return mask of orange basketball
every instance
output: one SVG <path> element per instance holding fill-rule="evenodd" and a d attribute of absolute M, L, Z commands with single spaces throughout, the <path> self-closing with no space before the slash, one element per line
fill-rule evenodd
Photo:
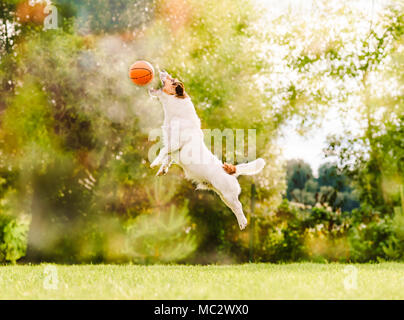
<path fill-rule="evenodd" d="M 154 74 L 154 70 L 152 65 L 146 61 L 136 61 L 131 67 L 129 73 L 129 75 L 132 81 L 137 85 L 142 86 L 147 84 L 151 82 L 153 78 Z"/>

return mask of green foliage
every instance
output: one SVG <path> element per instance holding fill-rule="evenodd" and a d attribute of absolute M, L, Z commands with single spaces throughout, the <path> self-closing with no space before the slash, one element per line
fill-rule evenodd
<path fill-rule="evenodd" d="M 351 230 L 349 237 L 351 252 L 351 259 L 354 261 L 363 262 L 371 260 L 376 261 L 380 259 L 398 258 L 402 257 L 401 248 L 397 247 L 392 248 L 390 245 L 395 244 L 396 240 L 391 221 L 387 219 L 379 219 L 381 220 L 372 221 L 367 224 L 361 224 Z"/>
<path fill-rule="evenodd" d="M 90 0 L 57 0 L 52 2 L 60 9 L 60 13 L 63 19 L 75 18 L 76 27 L 79 32 L 98 34 L 101 33 L 126 32 L 130 32 L 140 28 L 152 18 L 156 5 L 154 0 L 101 0 L 95 2 Z M 143 14 L 145 12 L 149 14 Z"/>
<path fill-rule="evenodd" d="M 301 160 L 289 160 L 287 164 L 287 184 L 288 186 L 286 195 L 287 199 L 304 204 L 313 206 L 317 203 L 326 204 L 330 205 L 334 210 L 339 208 L 343 211 L 350 211 L 359 206 L 355 192 L 352 188 L 350 179 L 342 172 L 338 168 L 336 164 L 330 162 L 322 164 L 319 169 L 319 177 L 314 179 L 310 165 Z"/>
<path fill-rule="evenodd" d="M 371 206 L 383 214 L 391 214 L 393 207 L 399 204 L 399 191 L 404 182 L 403 167 L 403 143 L 404 139 L 403 122 L 403 109 L 402 90 L 396 90 L 390 85 L 380 86 L 386 78 L 391 83 L 395 83 L 398 87 L 402 86 L 403 80 L 401 70 L 403 58 L 401 49 L 404 39 L 403 29 L 404 17 L 401 3 L 397 3 L 393 6 L 386 8 L 385 14 L 378 23 L 378 27 L 371 28 L 368 37 L 362 40 L 361 50 L 353 56 L 361 63 L 351 65 L 352 74 L 363 75 L 355 80 L 361 89 L 354 93 L 360 102 L 356 109 L 357 113 L 356 118 L 363 123 L 364 129 L 354 133 L 348 132 L 342 136 L 330 137 L 328 151 L 330 155 L 337 156 L 338 160 L 338 166 L 344 170 L 345 174 L 350 176 L 359 194 L 359 198 L 362 204 Z"/>
<path fill-rule="evenodd" d="M 323 186 L 330 186 L 334 189 L 342 192 L 346 191 L 350 191 L 348 178 L 339 170 L 335 163 L 328 162 L 323 164 L 319 167 L 319 171 L 318 176 L 319 174 L 318 182 L 320 187 Z"/>
<path fill-rule="evenodd" d="M 291 200 L 292 192 L 296 189 L 304 189 L 306 182 L 313 178 L 313 174 L 310 165 L 301 160 L 290 160 L 287 164 L 287 197 Z"/>
<path fill-rule="evenodd" d="M 134 221 L 129 223 L 128 231 L 129 233 L 127 240 L 127 252 L 133 261 L 139 263 L 173 262 L 180 261 L 188 257 L 196 248 L 196 243 L 190 233 L 191 227 L 188 216 L 188 210 L 186 206 L 178 210 L 173 204 L 167 211 L 161 211 L 151 214 L 144 214 L 137 217 Z"/>
<path fill-rule="evenodd" d="M 14 263 L 21 258 L 25 256 L 27 247 L 27 236 L 29 225 L 29 219 L 26 213 L 16 212 L 22 207 L 18 203 L 18 198 L 16 198 L 16 190 L 9 190 L 0 201 L 0 263 L 9 262 Z"/>
<path fill-rule="evenodd" d="M 176 181 L 165 185 L 161 180 L 155 182 L 153 186 L 147 189 L 148 198 L 155 203 L 149 210 L 145 211 L 133 219 L 128 220 L 125 225 L 126 234 L 125 247 L 124 251 L 131 261 L 138 263 L 164 263 L 182 261 L 194 252 L 197 247 L 197 241 L 195 237 L 195 231 L 190 219 L 187 200 L 181 207 L 172 203 L 172 199 L 176 192 Z"/>
<path fill-rule="evenodd" d="M 27 236 L 29 225 L 30 224 L 21 222 L 14 218 L 0 214 L 0 262 L 9 262 L 14 263 L 21 258 L 25 256 L 26 252 L 27 244 Z"/>
<path fill-rule="evenodd" d="M 0 201 L 10 203 L 1 213 L 1 259 L 14 262 L 25 254 L 26 216 L 32 217 L 28 235 L 27 261 L 89 262 L 153 262 L 183 261 L 203 263 L 215 261 L 246 261 L 249 249 L 248 233 L 239 231 L 234 216 L 215 194 L 196 191 L 190 182 L 169 184 L 183 173 L 175 168 L 158 182 L 169 186 L 156 191 L 154 171 L 149 168 L 150 130 L 161 126 L 162 110 L 158 103 L 149 99 L 144 88 L 135 87 L 127 77 L 128 68 L 135 60 L 146 59 L 183 80 L 205 128 L 257 129 L 257 155 L 265 158 L 268 163 L 260 177 L 240 177 L 242 188 L 241 200 L 247 214 L 250 201 L 249 187 L 254 180 L 258 189 L 257 209 L 256 260 L 268 261 L 311 259 L 350 260 L 398 259 L 402 256 L 401 217 L 391 217 L 394 208 L 400 205 L 398 186 L 403 185 L 403 162 L 402 101 L 398 84 L 393 91 L 389 87 L 403 82 L 399 72 L 402 61 L 402 11 L 385 9 L 365 35 L 361 30 L 364 17 L 347 3 L 336 11 L 323 0 L 324 9 L 314 12 L 320 23 L 308 24 L 299 16 L 285 14 L 271 21 L 249 0 L 123 1 L 54 1 L 59 8 L 60 29 L 43 32 L 41 23 L 16 19 L 20 0 L 0 2 Z M 347 114 L 352 108 L 362 115 L 367 127 L 363 135 L 349 140 L 339 153 L 339 166 L 327 165 L 320 168 L 319 178 L 315 179 L 309 166 L 301 162 L 290 164 L 285 172 L 275 141 L 282 123 L 300 115 L 301 127 L 310 126 L 311 122 L 335 105 Z M 360 193 L 362 208 L 349 214 L 340 214 L 357 206 L 350 179 L 338 167 L 353 166 L 350 176 Z M 286 202 L 278 208 L 285 186 L 285 173 L 287 177 L 287 198 L 309 206 L 297 209 Z M 381 213 L 380 220 L 375 220 L 374 213 L 378 209 Z M 385 106 L 386 112 L 380 117 L 380 105 Z M 12 24 L 16 32 L 4 32 Z M 345 24 L 339 25 L 341 16 L 346 18 Z M 362 223 L 368 226 L 367 230 L 358 228 Z M 338 149 L 338 141 L 329 148 Z"/>
<path fill-rule="evenodd" d="M 352 177 L 355 186 L 359 193 L 359 197 L 362 202 L 374 207 L 384 213 L 390 213 L 393 209 L 393 207 L 401 204 L 400 195 L 400 188 L 404 183 L 404 176 L 402 164 L 404 158 L 403 149 L 404 134 L 402 122 L 403 122 L 403 116 L 393 121 L 387 120 L 381 125 L 383 129 L 380 133 L 372 126 L 372 132 L 358 138 L 341 138 L 335 137 L 331 140 L 329 149 L 332 153 L 338 155 L 340 166 L 344 168 L 346 173 Z M 363 145 L 363 148 L 358 151 L 354 145 Z"/>
<path fill-rule="evenodd" d="M 303 260 L 320 261 L 361 262 L 400 259 L 404 258 L 404 243 L 401 232 L 402 226 L 401 217 L 389 218 L 380 218 L 379 214 L 370 208 L 355 209 L 351 212 L 333 211 L 331 207 L 326 207 L 319 204 L 313 207 L 289 203 L 285 200 L 283 204 L 270 216 L 265 218 L 258 218 L 255 252 L 254 256 L 257 261 L 296 261 Z"/>
<path fill-rule="evenodd" d="M 46 155 L 50 156 L 53 141 L 52 128 L 52 121 L 49 108 L 46 97 L 37 85 L 27 78 L 26 83 L 19 91 L 10 104 L 3 116 L 2 127 L 0 138 L 2 144 L 5 151 L 16 157 L 26 157 L 31 152 L 36 154 L 36 150 L 44 153 L 43 155 L 37 154 L 30 159 L 37 162 L 45 160 Z"/>
<path fill-rule="evenodd" d="M 401 210 L 401 212 L 396 211 L 392 222 L 394 231 L 396 234 L 398 239 L 399 239 L 402 241 L 404 241 L 404 214 Z"/>

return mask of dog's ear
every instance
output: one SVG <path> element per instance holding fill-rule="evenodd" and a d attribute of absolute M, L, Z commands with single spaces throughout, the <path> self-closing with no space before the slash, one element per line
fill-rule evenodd
<path fill-rule="evenodd" d="M 182 83 L 178 83 L 176 86 L 175 91 L 176 91 L 176 95 L 179 97 L 184 97 L 184 85 Z"/>

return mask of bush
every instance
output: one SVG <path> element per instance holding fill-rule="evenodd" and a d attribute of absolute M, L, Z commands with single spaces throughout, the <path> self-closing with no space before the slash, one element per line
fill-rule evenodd
<path fill-rule="evenodd" d="M 404 224 L 404 219 L 396 215 L 392 218 L 388 216 L 382 216 L 371 208 L 365 207 L 348 212 L 334 211 L 326 205 L 318 204 L 314 207 L 289 202 L 285 200 L 282 204 L 273 214 L 257 218 L 256 242 L 254 260 L 274 262 L 283 261 L 296 261 L 301 260 L 320 261 L 363 262 L 385 260 L 394 260 L 403 258 L 404 241 L 401 231 L 403 227 L 400 222 Z"/>
<path fill-rule="evenodd" d="M 29 224 L 25 222 L 17 220 L 16 218 L 0 213 L 0 263 L 9 262 L 14 263 L 25 255 L 27 247 L 27 235 Z"/>
<path fill-rule="evenodd" d="M 378 220 L 372 221 L 367 224 L 363 223 L 352 226 L 349 232 L 349 238 L 351 253 L 351 260 L 358 262 L 375 261 L 382 259 L 389 259 L 393 254 L 392 250 L 388 255 L 385 249 L 390 247 L 391 251 L 391 245 L 395 240 L 395 236 L 390 219 L 388 218 Z M 396 257 L 400 257 L 398 251 Z"/>
<path fill-rule="evenodd" d="M 163 263 L 182 261 L 196 249 L 197 245 L 191 231 L 192 228 L 189 222 L 187 206 L 178 209 L 173 205 L 166 210 L 162 210 L 149 214 L 142 214 L 129 224 L 126 245 L 126 250 L 131 260 L 137 263 Z"/>
<path fill-rule="evenodd" d="M 16 189 L 12 188 L 9 184 L 13 179 L 13 175 L 11 174 L 5 179 L 0 177 L 0 256 L 0 263 L 16 263 L 16 261 L 25 256 L 27 248 L 27 237 L 29 226 L 29 216 L 24 212 L 27 205 L 30 205 L 24 201 L 19 201 L 17 195 L 18 193 Z"/>

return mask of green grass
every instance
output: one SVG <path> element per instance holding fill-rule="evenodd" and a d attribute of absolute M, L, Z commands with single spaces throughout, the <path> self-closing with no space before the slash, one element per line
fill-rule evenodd
<path fill-rule="evenodd" d="M 157 265 L 149 266 L 127 265 L 80 265 L 74 266 L 54 265 L 57 271 L 58 282 L 57 287 L 47 286 L 48 265 L 26 266 L 0 266 L 0 299 L 404 299 L 404 263 L 390 263 L 351 265 L 357 269 L 357 288 L 344 287 L 344 283 L 353 283 L 346 280 L 348 276 L 354 274 L 348 265 L 333 264 L 295 263 L 293 264 L 253 264 L 218 266 L 183 266 L 175 265 L 169 266 Z"/>

